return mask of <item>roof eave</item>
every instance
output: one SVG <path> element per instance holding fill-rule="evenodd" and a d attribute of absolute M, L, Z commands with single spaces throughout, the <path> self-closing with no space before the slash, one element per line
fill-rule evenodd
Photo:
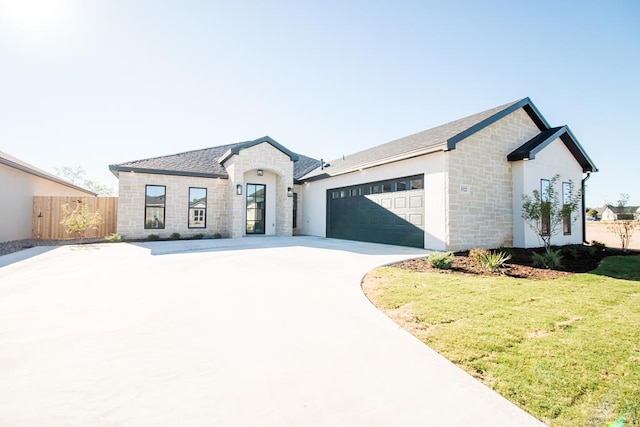
<path fill-rule="evenodd" d="M 402 155 L 384 158 L 374 162 L 366 163 L 346 169 L 341 170 L 334 174 L 332 174 L 325 172 L 321 174 L 310 176 L 308 174 L 302 177 L 297 181 L 300 183 L 310 182 L 347 174 L 384 165 L 420 156 L 429 154 L 440 151 L 447 151 L 447 147 L 445 143 L 436 145 L 411 152 Z M 327 168 L 324 169 L 326 172 Z"/>
<path fill-rule="evenodd" d="M 543 131 L 550 128 L 549 124 L 528 96 L 526 98 L 514 103 L 500 111 L 485 119 L 468 128 L 447 140 L 447 148 L 451 150 L 455 149 L 456 144 L 492 124 L 521 108 L 525 111 L 536 125 L 539 130 Z"/>
<path fill-rule="evenodd" d="M 180 176 L 211 178 L 228 179 L 228 175 L 202 172 L 168 170 L 147 168 L 139 168 L 116 165 L 110 165 L 109 168 L 111 172 L 118 177 L 120 172 L 126 172 L 139 173 L 163 175 Z"/>
<path fill-rule="evenodd" d="M 291 161 L 295 162 L 299 160 L 299 156 L 277 142 L 268 136 L 264 136 L 255 140 L 246 142 L 235 146 L 230 149 L 220 157 L 219 162 L 221 164 L 228 160 L 231 156 L 239 154 L 241 150 L 249 148 L 258 145 L 262 143 L 267 143 L 271 145 L 278 150 L 289 157 Z"/>
<path fill-rule="evenodd" d="M 598 171 L 595 165 L 586 153 L 567 125 L 561 127 L 534 147 L 528 150 L 521 150 L 520 148 L 515 150 L 507 156 L 507 161 L 534 160 L 537 154 L 552 142 L 559 138 L 561 139 L 563 143 L 583 169 L 583 173 L 593 173 Z"/>
<path fill-rule="evenodd" d="M 55 176 L 47 174 L 12 161 L 11 160 L 0 157 L 0 163 L 10 167 L 35 176 L 48 180 L 91 195 L 97 196 L 97 193 L 91 191 L 78 186 Z"/>

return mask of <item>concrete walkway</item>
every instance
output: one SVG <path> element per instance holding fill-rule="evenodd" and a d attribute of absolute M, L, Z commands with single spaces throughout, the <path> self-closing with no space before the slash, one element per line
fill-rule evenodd
<path fill-rule="evenodd" d="M 238 239 L 71 246 L 60 247 L 0 268 L 0 425 L 13 426 L 515 426 L 533 426 L 542 424 L 484 386 L 398 327 L 370 304 L 359 287 L 364 273 L 379 265 L 427 254 L 423 250 L 307 237 L 283 238 L 258 237 Z"/>

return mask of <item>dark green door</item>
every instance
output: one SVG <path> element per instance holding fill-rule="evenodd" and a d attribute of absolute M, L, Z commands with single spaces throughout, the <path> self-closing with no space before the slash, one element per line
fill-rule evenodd
<path fill-rule="evenodd" d="M 265 218 L 266 196 L 266 185 L 260 184 L 247 184 L 246 199 L 246 234 L 265 234 Z"/>
<path fill-rule="evenodd" d="M 386 181 L 367 183 L 356 186 L 327 190 L 327 236 L 333 238 L 416 247 L 424 248 L 424 192 L 422 175 Z"/>

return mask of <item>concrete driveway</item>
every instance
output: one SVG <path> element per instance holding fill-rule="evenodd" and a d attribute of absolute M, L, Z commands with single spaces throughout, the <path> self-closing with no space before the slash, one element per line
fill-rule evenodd
<path fill-rule="evenodd" d="M 539 422 L 454 366 L 400 328 L 373 307 L 360 290 L 360 280 L 367 271 L 379 265 L 427 254 L 416 249 L 307 237 L 281 238 L 255 238 L 60 247 L 0 268 L 0 425 L 7 426 L 488 426 L 540 425 Z"/>

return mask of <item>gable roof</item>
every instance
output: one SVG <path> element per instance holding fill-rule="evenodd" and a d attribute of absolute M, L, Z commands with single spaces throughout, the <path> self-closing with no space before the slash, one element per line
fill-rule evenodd
<path fill-rule="evenodd" d="M 509 161 L 528 159 L 533 159 L 536 154 L 556 138 L 560 137 L 567 147 L 582 167 L 584 172 L 598 172 L 596 167 L 567 126 L 552 128 L 528 96 L 522 99 L 453 121 L 437 127 L 402 138 L 328 162 L 328 166 L 314 170 L 302 177 L 300 181 L 313 181 L 423 155 L 438 151 L 446 151 L 455 149 L 458 143 L 521 108 L 531 119 L 541 132 L 538 136 L 524 144 L 508 156 Z"/>
<path fill-rule="evenodd" d="M 249 148 L 262 143 L 267 143 L 271 145 L 283 153 L 289 156 L 292 161 L 298 161 L 299 156 L 284 147 L 268 136 L 264 136 L 255 140 L 236 144 L 231 147 L 218 161 L 222 164 L 233 155 L 239 154 L 241 150 Z"/>
<path fill-rule="evenodd" d="M 241 150 L 266 142 L 270 144 L 290 157 L 294 163 L 294 181 L 320 165 L 319 161 L 311 158 L 293 153 L 272 139 L 268 136 L 251 141 L 241 142 L 174 154 L 110 165 L 109 168 L 114 175 L 118 176 L 119 172 L 131 172 L 213 178 L 228 178 L 228 174 L 222 163 L 234 154 L 238 154 Z"/>
<path fill-rule="evenodd" d="M 490 109 L 405 137 L 328 162 L 330 166 L 323 169 L 318 169 L 304 176 L 301 180 L 310 181 L 351 172 L 357 170 L 418 156 L 438 151 L 446 151 L 455 149 L 457 143 L 517 110 L 523 108 L 541 131 L 550 128 L 548 123 L 528 97 Z"/>
<path fill-rule="evenodd" d="M 618 214 L 634 214 L 639 212 L 640 210 L 640 206 L 620 206 L 606 205 L 603 209 L 603 211 L 608 209 L 612 211 L 613 213 Z"/>
<path fill-rule="evenodd" d="M 560 138 L 567 148 L 582 167 L 583 172 L 597 172 L 597 168 L 577 141 L 577 140 L 566 124 L 565 126 L 550 128 L 542 132 L 509 154 L 506 158 L 510 161 L 515 161 L 529 159 L 534 159 L 535 155 L 556 139 Z"/>
<path fill-rule="evenodd" d="M 73 184 L 61 178 L 40 169 L 30 164 L 16 158 L 4 152 L 0 151 L 0 163 L 10 167 L 27 173 L 65 186 L 88 194 L 92 196 L 97 196 L 97 194 L 86 189 Z"/>

